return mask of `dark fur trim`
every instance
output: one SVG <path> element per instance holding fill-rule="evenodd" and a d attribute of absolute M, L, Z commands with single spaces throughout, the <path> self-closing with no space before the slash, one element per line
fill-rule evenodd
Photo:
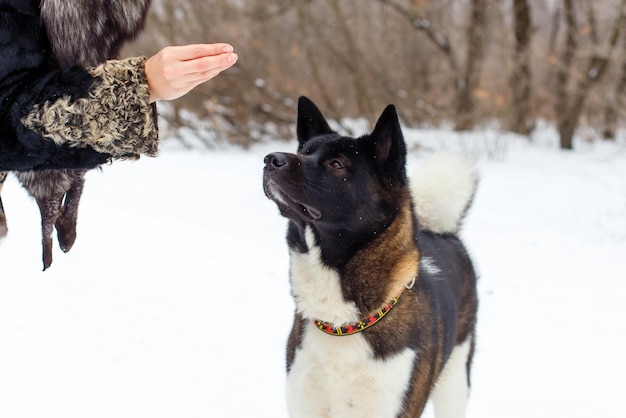
<path fill-rule="evenodd" d="M 3 209 L 0 213 L 0 240 L 1 240 L 7 235 L 8 231 L 6 220 L 6 219 Z M 1 201 L 0 199 L 0 203 L 1 205 Z"/>
<path fill-rule="evenodd" d="M 3 184 L 6 178 L 8 173 L 6 172 L 1 172 L 0 170 L 0 240 L 6 236 L 8 231 L 4 210 L 1 198 L 1 193 Z"/>
<path fill-rule="evenodd" d="M 35 200 L 40 210 L 42 222 L 42 252 L 43 270 L 47 269 L 52 263 L 53 256 L 52 247 L 52 236 L 55 226 L 59 245 L 64 252 L 68 252 L 72 247 L 76 238 L 76 228 L 79 202 L 83 191 L 85 170 L 43 170 L 39 171 L 17 172 L 17 176 L 22 185 Z"/>
<path fill-rule="evenodd" d="M 23 125 L 60 145 L 66 144 L 75 147 L 90 146 L 99 152 L 110 154 L 116 158 L 136 158 L 140 153 L 155 157 L 158 152 L 158 132 L 153 112 L 154 108 L 149 103 L 149 92 L 144 69 L 146 57 L 137 57 L 119 61 L 111 60 L 88 71 L 95 81 L 89 92 L 89 97 L 72 101 L 68 95 L 53 102 L 47 102 L 41 106 L 35 106 L 32 112 L 22 120 Z"/>
<path fill-rule="evenodd" d="M 151 0 L 41 0 L 41 17 L 45 25 L 55 58 L 62 68 L 76 64 L 84 66 L 94 66 L 101 63 L 107 59 L 116 58 L 123 43 L 136 37 L 144 25 L 145 19 Z"/>

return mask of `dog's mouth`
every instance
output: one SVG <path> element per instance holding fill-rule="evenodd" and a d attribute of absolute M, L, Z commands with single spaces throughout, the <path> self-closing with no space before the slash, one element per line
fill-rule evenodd
<path fill-rule="evenodd" d="M 322 212 L 317 209 L 313 207 L 299 203 L 300 208 L 301 206 L 301 211 L 310 218 L 315 221 L 321 220 L 322 216 Z"/>
<path fill-rule="evenodd" d="M 267 196 L 280 206 L 285 206 L 293 212 L 296 212 L 313 221 L 319 221 L 323 215 L 321 211 L 315 207 L 301 202 L 294 198 L 289 194 L 285 192 L 285 190 L 273 181 L 269 180 L 265 186 L 265 191 Z"/>

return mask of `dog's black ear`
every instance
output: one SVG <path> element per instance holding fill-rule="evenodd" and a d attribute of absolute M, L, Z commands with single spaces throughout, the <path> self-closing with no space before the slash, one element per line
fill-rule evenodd
<path fill-rule="evenodd" d="M 298 103 L 297 130 L 297 136 L 300 146 L 313 137 L 334 132 L 330 127 L 321 112 L 313 102 L 305 96 L 300 96 Z"/>
<path fill-rule="evenodd" d="M 388 105 L 379 118 L 372 133 L 369 136 L 378 165 L 381 167 L 383 173 L 391 179 L 406 181 L 406 176 L 405 166 L 406 162 L 406 147 L 398 117 L 394 105 Z"/>

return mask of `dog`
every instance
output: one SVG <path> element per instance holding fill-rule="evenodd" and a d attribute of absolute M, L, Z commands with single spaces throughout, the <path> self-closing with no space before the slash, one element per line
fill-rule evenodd
<path fill-rule="evenodd" d="M 386 106 L 372 132 L 357 138 L 343 136 L 332 130 L 317 106 L 305 96 L 298 100 L 297 121 L 297 154 L 274 152 L 264 157 L 263 182 L 264 192 L 288 221 L 286 238 L 290 256 L 290 286 L 296 309 L 292 328 L 287 341 L 287 407 L 291 418 L 355 418 L 420 417 L 430 398 L 437 417 L 463 417 L 469 396 L 470 370 L 474 353 L 478 301 L 473 263 L 457 234 L 477 188 L 477 175 L 472 165 L 460 156 L 441 155 L 429 163 L 409 182 L 406 173 L 406 147 L 395 106 Z"/>

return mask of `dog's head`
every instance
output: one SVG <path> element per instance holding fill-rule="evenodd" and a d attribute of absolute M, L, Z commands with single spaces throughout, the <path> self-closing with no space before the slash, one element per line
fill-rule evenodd
<path fill-rule="evenodd" d="M 281 213 L 302 230 L 309 224 L 316 233 L 318 240 L 328 238 L 335 242 L 355 243 L 367 239 L 390 224 L 396 214 L 398 197 L 407 184 L 405 169 L 406 149 L 395 107 L 390 105 L 384 110 L 372 132 L 357 138 L 342 136 L 333 131 L 316 105 L 305 97 L 300 97 L 298 105 L 297 127 L 298 147 L 297 154 L 272 152 L 265 157 L 264 180 L 265 195 L 276 203 Z"/>

